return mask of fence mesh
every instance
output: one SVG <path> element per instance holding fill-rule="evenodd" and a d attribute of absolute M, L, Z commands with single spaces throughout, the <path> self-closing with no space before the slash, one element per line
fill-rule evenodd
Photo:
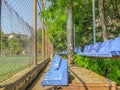
<path fill-rule="evenodd" d="M 4 81 L 5 80 L 13 75 L 26 68 L 27 67 L 31 67 L 29 66 L 33 65 L 34 49 L 34 33 L 33 28 L 34 24 L 33 19 L 34 12 L 33 5 L 33 1 L 35 0 L 1 0 L 0 3 L 0 82 Z M 39 14 L 41 11 L 41 4 L 40 0 L 37 0 L 37 61 L 38 63 L 41 59 L 41 55 L 42 51 L 41 52 L 42 44 L 42 36 L 41 23 Z M 49 58 L 48 57 L 52 58 L 53 54 L 53 47 L 47 35 L 45 35 L 45 58 Z"/>
<path fill-rule="evenodd" d="M 41 56 L 42 50 L 41 52 L 42 44 L 41 46 L 42 40 L 42 36 L 41 23 L 39 14 L 41 11 L 41 4 L 40 0 L 37 0 L 37 61 L 40 61 L 41 60 Z"/>
<path fill-rule="evenodd" d="M 1 22 L 0 39 L 0 82 L 8 78 L 17 73 L 21 70 L 25 69 L 27 67 L 31 66 L 33 63 L 33 0 L 0 0 L 2 1 L 1 6 Z M 37 21 L 38 23 L 37 30 L 38 28 L 37 33 L 38 33 L 37 38 L 38 39 L 37 42 L 38 50 L 37 48 L 38 56 L 38 61 L 41 60 L 41 37 L 40 20 L 38 15 L 39 11 L 37 13 L 38 20 Z"/>

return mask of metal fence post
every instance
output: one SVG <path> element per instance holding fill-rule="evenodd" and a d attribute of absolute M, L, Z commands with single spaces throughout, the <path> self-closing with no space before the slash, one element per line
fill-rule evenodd
<path fill-rule="evenodd" d="M 50 59 L 50 42 L 48 37 L 48 56 Z"/>
<path fill-rule="evenodd" d="M 49 58 L 49 48 L 48 39 L 48 35 L 46 39 L 47 39 L 47 58 Z"/>
<path fill-rule="evenodd" d="M 2 5 L 2 0 L 0 0 L 0 39 L 1 37 L 1 17 L 2 9 L 1 11 Z"/>
<path fill-rule="evenodd" d="M 46 59 L 45 58 L 45 37 L 44 24 L 44 0 L 42 0 L 42 13 L 43 17 L 42 18 L 42 60 Z"/>
<path fill-rule="evenodd" d="M 47 58 L 47 35 L 45 33 L 45 58 Z"/>
<path fill-rule="evenodd" d="M 38 1 L 34 0 L 34 6 L 33 4 L 34 8 L 34 46 L 33 44 L 34 48 L 33 46 L 34 49 L 33 54 L 34 52 L 34 57 L 33 55 L 34 59 L 34 62 L 33 62 L 35 66 L 37 63 L 37 2 Z"/>

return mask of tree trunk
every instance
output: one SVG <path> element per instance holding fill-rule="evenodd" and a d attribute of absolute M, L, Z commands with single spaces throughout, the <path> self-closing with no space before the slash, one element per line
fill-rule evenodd
<path fill-rule="evenodd" d="M 106 25 L 105 22 L 104 7 L 104 0 L 98 0 L 99 13 L 101 23 L 102 31 L 102 36 L 104 41 L 107 40 Z"/>
<path fill-rule="evenodd" d="M 72 64 L 72 60 L 73 46 L 73 41 L 74 43 L 73 38 L 73 16 L 72 7 L 72 3 L 70 2 L 67 7 L 67 52 L 68 60 L 69 64 Z"/>

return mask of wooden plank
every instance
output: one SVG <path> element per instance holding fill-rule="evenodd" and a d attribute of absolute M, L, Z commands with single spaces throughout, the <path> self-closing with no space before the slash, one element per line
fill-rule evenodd
<path fill-rule="evenodd" d="M 62 89 L 65 90 L 116 90 L 116 83 L 106 78 L 91 71 L 84 68 L 82 68 L 74 66 L 70 66 L 69 69 L 69 85 L 67 86 L 63 86 Z"/>
<path fill-rule="evenodd" d="M 120 90 L 120 86 L 117 86 L 117 90 Z"/>
<path fill-rule="evenodd" d="M 41 83 L 48 69 L 50 64 L 47 67 L 38 77 L 28 90 L 116 90 L 116 83 L 106 78 L 91 71 L 84 68 L 82 68 L 74 66 L 70 66 L 69 69 L 69 85 L 65 86 L 45 86 L 44 89 L 41 85 Z"/>

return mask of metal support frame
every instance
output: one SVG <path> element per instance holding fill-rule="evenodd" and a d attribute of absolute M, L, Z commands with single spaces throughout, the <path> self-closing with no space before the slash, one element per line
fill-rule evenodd
<path fill-rule="evenodd" d="M 49 54 L 48 48 L 49 44 L 48 43 L 48 36 L 46 36 L 47 45 L 46 49 L 47 48 L 46 52 L 47 50 L 47 59 L 49 57 L 48 52 Z"/>
<path fill-rule="evenodd" d="M 50 41 L 48 37 L 48 56 L 50 59 Z"/>
<path fill-rule="evenodd" d="M 42 16 L 43 14 L 42 21 L 42 60 L 46 59 L 45 58 L 45 36 L 44 23 L 44 0 L 42 0 Z"/>
<path fill-rule="evenodd" d="M 34 8 L 34 52 L 33 50 L 34 56 L 33 55 L 34 58 L 34 62 L 33 62 L 35 66 L 37 63 L 37 2 L 38 1 L 34 0 L 34 6 L 33 4 Z"/>
<path fill-rule="evenodd" d="M 95 0 L 92 0 L 93 13 L 93 40 L 95 44 L 96 42 L 96 29 L 95 16 Z"/>
<path fill-rule="evenodd" d="M 74 26 L 74 49 L 76 47 L 75 38 L 75 23 Z"/>
<path fill-rule="evenodd" d="M 2 0 L 0 0 L 0 38 L 1 36 L 1 20 L 2 14 L 1 16 L 2 12 L 2 8 L 1 10 L 2 6 Z"/>
<path fill-rule="evenodd" d="M 45 58 L 47 58 L 47 35 L 45 33 Z"/>

